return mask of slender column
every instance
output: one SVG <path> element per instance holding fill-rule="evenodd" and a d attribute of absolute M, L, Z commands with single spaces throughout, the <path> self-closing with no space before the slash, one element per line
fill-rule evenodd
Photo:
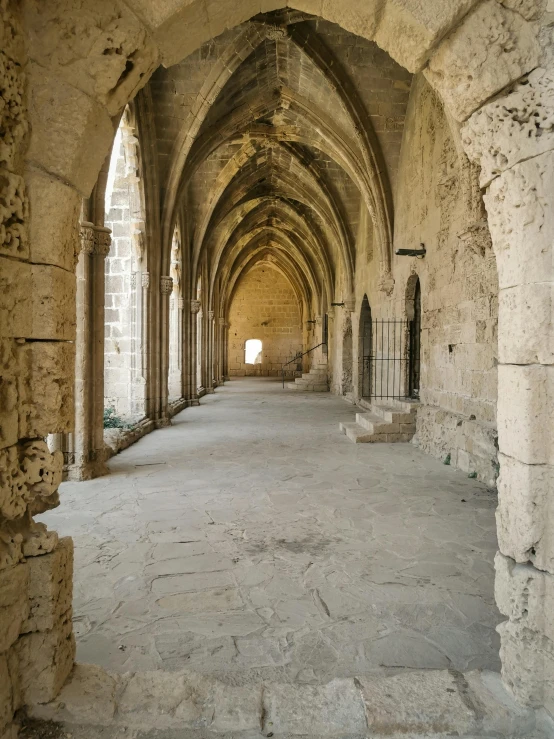
<path fill-rule="evenodd" d="M 111 242 L 109 229 L 86 222 L 80 226 L 81 249 L 77 266 L 77 319 L 75 385 L 75 430 L 70 442 L 72 447 L 68 454 L 71 462 L 68 467 L 68 478 L 80 480 L 93 478 L 105 474 L 103 431 L 104 393 L 104 306 L 105 284 L 105 258 L 109 252 Z"/>
<path fill-rule="evenodd" d="M 156 422 L 157 427 L 167 426 L 170 422 L 168 407 L 168 389 L 169 367 L 169 302 L 173 287 L 173 280 L 171 276 L 161 275 L 160 280 L 161 342 L 160 381 L 160 401 L 159 416 Z"/>
<path fill-rule="evenodd" d="M 228 334 L 229 324 L 222 318 L 222 335 L 223 333 L 222 342 L 223 360 L 222 364 L 223 380 L 228 382 L 230 379 L 228 364 L 228 343 L 229 345 Z"/>
<path fill-rule="evenodd" d="M 213 382 L 214 376 L 214 310 L 209 310 L 207 314 L 206 331 L 206 380 L 205 387 L 207 393 L 214 393 L 214 388 Z"/>
<path fill-rule="evenodd" d="M 200 300 L 192 299 L 190 303 L 191 312 L 190 333 L 190 370 L 189 375 L 191 404 L 198 404 L 198 373 L 197 369 L 198 363 L 198 320 L 197 318 L 201 308 Z"/>

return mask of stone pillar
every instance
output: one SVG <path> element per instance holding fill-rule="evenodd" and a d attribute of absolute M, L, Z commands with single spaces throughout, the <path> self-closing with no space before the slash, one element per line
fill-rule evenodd
<path fill-rule="evenodd" d="M 499 277 L 498 376 L 499 503 L 497 513 L 499 552 L 496 557 L 496 600 L 507 620 L 500 625 L 502 673 L 506 685 L 521 702 L 544 707 L 554 715 L 554 395 L 554 136 L 553 119 L 554 59 L 547 68 L 537 68 L 507 94 L 474 113 L 463 129 L 463 143 L 470 157 L 481 164 L 480 186 L 485 189 L 484 197 Z"/>
<path fill-rule="evenodd" d="M 189 379 L 190 387 L 191 405 L 198 404 L 198 340 L 198 315 L 201 309 L 201 302 L 193 298 L 190 303 L 191 317 L 190 348 L 190 362 Z"/>
<path fill-rule="evenodd" d="M 160 295 L 161 343 L 160 350 L 161 354 L 160 371 L 160 402 L 159 417 L 156 422 L 156 427 L 163 427 L 170 423 L 168 404 L 169 355 L 169 334 L 170 322 L 169 318 L 170 298 L 173 288 L 173 280 L 171 276 L 162 275 L 160 278 Z"/>
<path fill-rule="evenodd" d="M 81 248 L 77 268 L 77 323 L 75 377 L 75 426 L 71 450 L 72 462 L 68 467 L 68 478 L 75 480 L 91 479 L 106 473 L 103 436 L 104 392 L 104 332 L 105 260 L 110 248 L 110 230 L 85 222 L 80 227 Z"/>
<path fill-rule="evenodd" d="M 206 393 L 213 393 L 214 391 L 214 347 L 214 311 L 210 309 L 207 313 L 206 330 L 206 379 L 205 383 Z"/>
<path fill-rule="evenodd" d="M 230 381 L 229 368 L 229 356 L 228 358 L 229 350 L 229 323 L 222 318 L 222 375 L 224 381 Z"/>

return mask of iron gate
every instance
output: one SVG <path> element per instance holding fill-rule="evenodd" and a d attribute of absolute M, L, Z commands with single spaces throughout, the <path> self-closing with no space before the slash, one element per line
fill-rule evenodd
<path fill-rule="evenodd" d="M 419 328 L 414 321 L 390 319 L 376 319 L 363 322 L 361 344 L 362 350 L 362 371 L 361 394 L 363 398 L 379 399 L 394 398 L 403 399 L 413 392 L 414 379 L 411 375 L 416 367 L 419 381 L 419 341 L 414 341 L 416 332 L 419 334 Z M 417 351 L 417 358 L 412 354 Z"/>

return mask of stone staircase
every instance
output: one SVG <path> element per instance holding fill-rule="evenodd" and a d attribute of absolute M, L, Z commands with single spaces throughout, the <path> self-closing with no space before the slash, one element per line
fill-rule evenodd
<path fill-rule="evenodd" d="M 415 433 L 417 409 L 419 405 L 419 401 L 386 399 L 382 401 L 369 404 L 369 411 L 356 413 L 356 422 L 341 422 L 339 426 L 341 432 L 345 433 L 348 438 L 355 443 L 400 442 L 410 442 Z"/>
<path fill-rule="evenodd" d="M 301 378 L 296 378 L 294 382 L 287 383 L 287 389 L 298 391 L 325 392 L 329 392 L 328 375 L 328 368 L 326 363 L 314 363 L 308 373 L 303 373 Z"/>

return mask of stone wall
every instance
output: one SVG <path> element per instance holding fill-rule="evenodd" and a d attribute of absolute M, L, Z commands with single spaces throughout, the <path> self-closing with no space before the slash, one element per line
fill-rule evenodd
<path fill-rule="evenodd" d="M 19 19 L 20 3 L 1 0 L 0 5 L 0 430 L 0 736 L 12 739 L 18 734 L 11 720 L 16 709 L 33 700 L 50 700 L 59 690 L 72 668 L 74 655 L 71 616 L 72 572 L 72 549 L 70 540 L 59 541 L 56 534 L 33 522 L 33 515 L 59 505 L 57 490 L 62 475 L 63 455 L 59 450 L 51 454 L 44 440 L 48 434 L 70 431 L 73 408 L 73 385 L 66 369 L 74 364 L 75 312 L 74 258 L 77 247 L 77 212 L 70 238 L 74 240 L 69 259 L 58 260 L 54 254 L 44 253 L 30 240 L 31 228 L 28 192 L 41 176 L 32 169 L 24 173 L 23 158 L 29 137 L 25 68 L 26 62 L 24 41 Z"/>
<path fill-rule="evenodd" d="M 410 287 L 417 276 L 420 280 L 422 309 L 420 405 L 415 443 L 425 451 L 443 460 L 448 457 L 451 464 L 491 485 L 495 484 L 498 469 L 496 436 L 498 285 L 495 260 L 477 180 L 477 173 L 456 143 L 457 131 L 451 131 L 438 96 L 421 76 L 415 76 L 407 113 L 395 200 L 397 205 L 393 248 L 417 248 L 424 242 L 427 252 L 424 259 L 393 256 L 392 272 L 394 287 L 389 296 L 379 288 L 379 277 L 371 239 L 366 233 L 358 232 L 356 266 L 356 299 L 352 322 L 355 395 L 358 387 L 359 358 L 358 353 L 359 317 L 363 295 L 367 294 L 373 318 L 407 319 L 410 313 Z M 335 323 L 342 327 L 345 319 L 341 316 Z"/>
<path fill-rule="evenodd" d="M 298 352 L 302 351 L 302 333 L 301 316 L 297 299 L 289 282 L 281 273 L 268 265 L 261 264 L 255 267 L 242 278 L 238 286 L 231 305 L 229 319 L 229 375 L 234 376 L 278 376 L 283 363 L 288 361 Z M 260 339 L 262 343 L 262 363 L 254 365 L 245 365 L 244 343 L 249 339 Z"/>

